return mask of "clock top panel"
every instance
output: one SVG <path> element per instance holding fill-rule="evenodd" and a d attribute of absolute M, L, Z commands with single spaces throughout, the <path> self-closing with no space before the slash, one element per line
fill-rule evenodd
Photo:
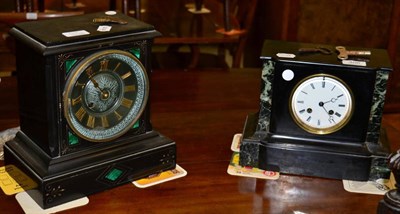
<path fill-rule="evenodd" d="M 147 37 L 152 38 L 161 35 L 153 28 L 155 27 L 118 12 L 114 15 L 108 15 L 104 12 L 96 13 L 88 14 L 51 19 L 17 23 L 11 31 L 11 34 L 18 38 L 23 39 L 22 37 L 27 36 L 34 39 L 38 43 L 47 47 L 80 42 L 84 42 L 88 40 L 100 40 L 104 38 L 121 37 L 127 36 L 148 34 Z M 96 23 L 92 20 L 101 18 L 107 18 L 109 22 Z M 99 26 L 108 26 L 102 29 Z M 122 22 L 127 22 L 123 24 Z"/>
<path fill-rule="evenodd" d="M 356 47 L 351 47 L 343 46 L 348 51 L 360 51 L 369 54 L 367 55 L 348 55 L 348 59 L 344 60 L 340 60 L 338 57 L 339 51 L 335 48 L 342 45 L 327 45 L 304 43 L 270 40 L 265 40 L 264 42 L 261 59 L 271 59 L 275 61 L 295 63 L 304 63 L 316 65 L 325 65 L 345 67 L 373 70 L 381 69 L 389 72 L 392 71 L 392 66 L 387 51 L 383 49 L 360 48 Z"/>

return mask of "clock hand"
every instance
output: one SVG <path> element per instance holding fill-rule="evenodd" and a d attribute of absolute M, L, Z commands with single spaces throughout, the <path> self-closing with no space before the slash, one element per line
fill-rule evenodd
<path fill-rule="evenodd" d="M 329 115 L 329 113 L 326 109 L 324 105 L 324 104 L 328 102 L 320 102 L 319 101 L 319 106 L 323 108 L 328 115 Z M 331 101 L 327 101 L 329 102 Z"/>
<path fill-rule="evenodd" d="M 326 109 L 324 105 L 326 102 L 324 103 L 325 102 L 320 102 L 319 105 L 320 106 L 323 108 L 328 115 L 329 117 L 328 121 L 335 123 L 336 123 L 333 116 L 332 116 L 334 112 L 333 110 L 329 110 L 329 111 Z M 330 102 L 333 100 L 333 102 L 337 100 L 338 99 L 332 98 L 331 101 L 327 101 Z"/>
<path fill-rule="evenodd" d="M 324 102 L 324 104 L 327 103 L 332 102 L 333 103 L 337 101 L 339 99 L 337 98 L 333 98 L 328 101 Z"/>
<path fill-rule="evenodd" d="M 90 80 L 93 84 L 95 87 L 96 88 L 100 90 L 101 94 L 101 98 L 103 99 L 107 99 L 109 96 L 110 95 L 108 91 L 104 90 L 101 88 L 100 87 L 98 83 L 93 77 L 93 75 L 88 75 L 88 76 Z"/>
<path fill-rule="evenodd" d="M 324 103 L 325 102 L 320 102 L 319 105 L 320 106 L 323 108 L 328 115 L 329 117 L 328 121 L 335 123 L 336 123 L 332 115 L 334 114 L 334 111 L 333 110 L 329 110 L 329 111 L 326 109 L 324 105 L 326 102 Z M 331 99 L 333 100 L 336 101 L 337 99 L 334 100 L 334 98 Z M 328 102 L 330 102 L 329 100 Z"/>

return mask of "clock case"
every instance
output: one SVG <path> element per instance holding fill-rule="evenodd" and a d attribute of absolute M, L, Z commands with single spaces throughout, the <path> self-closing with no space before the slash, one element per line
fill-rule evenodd
<path fill-rule="evenodd" d="M 263 63 L 261 82 L 260 107 L 259 112 L 247 116 L 240 148 L 240 165 L 255 167 L 262 169 L 284 173 L 339 179 L 358 180 L 363 181 L 380 177 L 387 177 L 391 171 L 386 167 L 387 159 L 390 149 L 384 131 L 381 126 L 387 80 L 392 69 L 386 50 L 370 49 L 372 55 L 361 58 L 349 58 L 351 65 L 366 62 L 366 66 L 346 65 L 338 59 L 334 46 L 302 43 L 266 40 L 264 44 L 261 59 Z M 300 128 L 294 121 L 289 111 L 289 99 L 294 88 L 300 81 L 309 76 L 321 73 L 332 75 L 341 79 L 349 86 L 354 98 L 354 111 L 348 123 L 341 129 L 333 133 L 324 135 L 312 134 Z M 319 52 L 309 53 L 298 53 L 301 48 L 317 48 L 322 47 L 331 50 L 333 54 L 323 54 Z M 291 81 L 287 81 L 282 78 L 282 72 L 287 69 L 293 70 L 294 76 Z M 360 48 L 348 47 L 347 50 L 360 50 Z"/>
<path fill-rule="evenodd" d="M 19 99 L 20 131 L 14 140 L 7 142 L 5 146 L 5 164 L 10 165 L 15 165 L 35 181 L 38 185 L 37 189 L 28 192 L 42 208 L 47 208 L 117 186 L 156 173 L 175 168 L 176 158 L 176 146 L 174 141 L 153 130 L 150 121 L 150 101 L 147 102 L 145 109 L 137 122 L 126 134 L 112 141 L 99 143 L 86 141 L 75 134 L 69 126 L 63 113 L 63 91 L 69 73 L 79 62 L 95 52 L 112 49 L 122 50 L 128 52 L 137 57 L 144 67 L 150 80 L 151 66 L 151 48 L 154 37 L 161 35 L 154 27 L 119 13 L 111 17 L 129 22 L 125 24 L 107 23 L 101 25 L 111 26 L 111 30 L 107 32 L 96 31 L 100 24 L 91 22 L 94 18 L 107 17 L 103 12 L 70 17 L 20 23 L 16 24 L 10 31 L 16 41 L 16 52 Z M 63 32 L 74 32 L 79 34 L 84 30 L 90 34 L 70 37 L 62 36 Z"/>

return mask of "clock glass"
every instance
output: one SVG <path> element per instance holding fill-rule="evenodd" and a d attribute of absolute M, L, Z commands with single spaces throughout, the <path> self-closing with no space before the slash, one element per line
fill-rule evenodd
<path fill-rule="evenodd" d="M 64 115 L 71 129 L 80 137 L 89 141 L 98 142 L 108 141 L 119 137 L 128 131 L 140 117 L 147 103 L 149 87 L 147 75 L 143 66 L 139 60 L 128 52 L 117 50 L 105 50 L 93 54 L 84 59 L 70 70 L 64 91 Z"/>
<path fill-rule="evenodd" d="M 353 96 L 351 91 L 347 85 L 341 80 L 335 76 L 324 74 L 316 74 L 302 80 L 295 86 L 290 98 L 289 106 L 290 112 L 296 124 L 306 131 L 315 134 L 329 134 L 337 131 L 347 124 L 351 117 L 354 107 L 353 102 Z"/>

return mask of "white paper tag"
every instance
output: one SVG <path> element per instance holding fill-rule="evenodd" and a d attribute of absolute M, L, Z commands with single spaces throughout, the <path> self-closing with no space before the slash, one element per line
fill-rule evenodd
<path fill-rule="evenodd" d="M 365 67 L 367 65 L 365 61 L 361 61 L 349 60 L 342 60 L 342 64 L 347 65 L 363 66 Z"/>
<path fill-rule="evenodd" d="M 65 32 L 61 34 L 64 35 L 66 37 L 73 37 L 85 35 L 91 34 L 88 31 L 84 30 L 79 30 L 77 31 Z"/>
<path fill-rule="evenodd" d="M 233 138 L 231 146 L 231 150 L 235 152 L 239 152 L 240 150 L 240 143 L 242 138 L 242 134 L 235 134 Z"/>
<path fill-rule="evenodd" d="M 97 29 L 97 31 L 102 32 L 109 32 L 110 31 L 112 27 L 107 25 L 100 25 Z"/>
<path fill-rule="evenodd" d="M 115 15 L 118 13 L 115 11 L 106 11 L 105 14 L 108 15 Z"/>
<path fill-rule="evenodd" d="M 364 181 L 359 181 L 343 180 L 343 185 L 345 190 L 349 192 L 371 194 L 383 195 L 388 191 L 396 188 L 396 182 L 392 173 L 390 179 L 379 179 L 375 181 L 368 181 L 362 182 Z"/>
<path fill-rule="evenodd" d="M 294 72 L 290 69 L 285 69 L 282 73 L 282 78 L 286 81 L 291 81 L 294 77 Z"/>
<path fill-rule="evenodd" d="M 29 20 L 37 20 L 38 18 L 38 14 L 34 12 L 30 12 L 26 13 L 26 19 Z"/>
<path fill-rule="evenodd" d="M 295 54 L 289 53 L 278 53 L 275 55 L 281 58 L 294 58 L 297 56 Z"/>

